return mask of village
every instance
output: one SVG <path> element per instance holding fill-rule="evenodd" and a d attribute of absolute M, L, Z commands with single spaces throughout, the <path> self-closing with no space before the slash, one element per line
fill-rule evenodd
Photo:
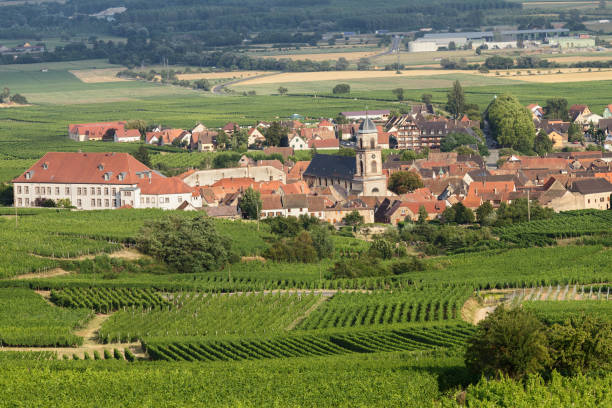
<path fill-rule="evenodd" d="M 145 132 L 128 128 L 126 121 L 69 125 L 68 138 L 83 142 L 99 140 L 133 143 L 144 141 L 147 145 L 172 146 L 194 152 L 213 152 L 224 149 L 238 138 L 244 138 L 250 150 L 257 150 L 274 159 L 254 160 L 244 153 L 234 168 L 192 169 L 171 178 L 143 164 L 127 153 L 48 153 L 14 181 L 14 202 L 17 207 L 29 207 L 55 203 L 67 203 L 79 210 L 126 208 L 154 208 L 205 211 L 209 216 L 230 219 L 242 219 L 241 200 L 248 190 L 257 191 L 261 200 L 260 218 L 307 215 L 338 225 L 350 214 L 357 212 L 366 223 L 386 223 L 395 225 L 405 220 L 416 221 L 424 211 L 429 220 L 440 219 L 446 209 L 459 203 L 474 211 L 487 202 L 495 208 L 522 198 L 558 212 L 585 209 L 609 209 L 612 188 L 612 104 L 600 115 L 591 112 L 584 104 L 569 107 L 570 122 L 544 119 L 544 107 L 533 104 L 525 107 L 531 112 L 536 129 L 546 133 L 556 151 L 543 156 L 509 155 L 501 158 L 495 163 L 487 162 L 478 150 L 486 143 L 479 122 L 468 118 L 450 119 L 435 114 L 431 105 L 420 104 L 403 114 L 386 110 L 342 112 L 334 119 L 326 118 L 311 122 L 294 118 L 277 122 L 260 122 L 245 128 L 231 122 L 219 129 L 210 129 L 200 123 L 190 130 L 157 127 Z M 393 174 L 404 172 L 416 175 L 417 184 L 401 189 L 388 187 Z M 440 151 L 445 140 L 465 134 L 474 142 L 450 151 Z M 594 128 L 602 136 L 604 148 L 577 151 L 593 133 Z M 271 146 L 266 139 L 269 129 L 275 126 L 285 132 L 284 146 Z M 312 152 L 312 160 L 295 160 L 295 154 L 303 149 Z M 572 126 L 580 128 L 579 137 L 570 135 Z"/>

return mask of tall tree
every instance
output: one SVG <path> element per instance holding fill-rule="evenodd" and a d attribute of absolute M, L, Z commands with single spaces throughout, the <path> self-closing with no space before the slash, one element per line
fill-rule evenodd
<path fill-rule="evenodd" d="M 281 126 L 280 122 L 274 121 L 276 122 L 272 122 L 269 128 L 265 130 L 264 134 L 266 141 L 267 146 L 279 146 L 283 136 L 287 136 L 287 132 L 285 128 Z"/>
<path fill-rule="evenodd" d="M 544 117 L 548 119 L 561 120 L 566 121 L 569 119 L 568 112 L 568 101 L 563 98 L 552 98 L 547 100 L 544 109 L 545 112 Z"/>
<path fill-rule="evenodd" d="M 402 88 L 395 88 L 397 89 L 393 89 L 392 92 L 396 97 L 398 100 L 399 101 L 403 101 L 404 99 L 404 89 Z"/>
<path fill-rule="evenodd" d="M 476 220 L 481 226 L 490 225 L 495 221 L 495 211 L 492 205 L 489 201 L 485 201 L 484 203 L 480 205 L 476 211 Z"/>
<path fill-rule="evenodd" d="M 532 115 L 525 107 L 521 105 L 517 99 L 510 95 L 500 95 L 489 105 L 487 118 L 490 125 L 493 136 L 502 147 L 510 147 L 522 153 L 528 153 L 532 151 L 535 137 L 535 128 L 532 119 Z"/>
<path fill-rule="evenodd" d="M 464 92 L 459 81 L 455 81 L 451 90 L 447 94 L 447 102 L 446 109 L 453 117 L 457 118 L 464 112 L 465 104 L 466 104 Z"/>
<path fill-rule="evenodd" d="M 261 197 L 259 191 L 255 191 L 253 188 L 249 187 L 245 192 L 243 196 L 240 201 L 239 205 L 242 212 L 244 218 L 247 218 L 253 220 L 259 220 L 262 208 L 262 204 Z"/>

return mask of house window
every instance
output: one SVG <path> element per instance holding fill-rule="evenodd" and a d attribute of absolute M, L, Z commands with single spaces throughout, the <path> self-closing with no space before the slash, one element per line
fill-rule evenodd
<path fill-rule="evenodd" d="M 40 189 L 37 185 L 35 188 L 35 193 L 38 194 L 40 193 Z"/>
<path fill-rule="evenodd" d="M 167 196 L 165 202 L 168 203 L 170 202 L 170 198 L 168 197 Z"/>
<path fill-rule="evenodd" d="M 101 195 L 101 189 L 99 186 L 97 189 L 97 195 Z"/>
<path fill-rule="evenodd" d="M 55 194 L 58 195 L 60 194 L 60 189 L 61 188 L 57 187 L 55 189 Z"/>
<path fill-rule="evenodd" d="M 97 199 L 97 206 L 100 207 L 102 206 L 102 201 L 101 199 Z"/>
<path fill-rule="evenodd" d="M 95 207 L 95 199 L 91 199 L 91 206 L 94 207 Z"/>
<path fill-rule="evenodd" d="M 109 199 L 105 199 L 105 207 L 109 207 L 109 203 L 110 205 Z"/>
<path fill-rule="evenodd" d="M 66 195 L 70 195 L 70 187 L 65 187 L 65 193 Z"/>
<path fill-rule="evenodd" d="M 22 198 L 18 198 L 18 206 L 22 206 Z"/>
<path fill-rule="evenodd" d="M 25 186 L 25 194 L 29 194 L 29 186 Z"/>
<path fill-rule="evenodd" d="M 25 204 L 27 207 L 30 203 L 30 199 L 29 198 L 25 198 Z"/>
<path fill-rule="evenodd" d="M 22 190 L 22 187 L 21 186 L 17 186 L 17 193 L 20 194 L 21 194 Z"/>
<path fill-rule="evenodd" d="M 47 187 L 47 194 L 50 195 L 51 195 L 51 187 Z M 43 194 L 44 192 L 44 187 L 43 189 Z"/>
<path fill-rule="evenodd" d="M 155 203 L 156 202 L 156 198 L 154 197 L 151 198 L 151 203 Z"/>
<path fill-rule="evenodd" d="M 148 197 L 146 197 L 146 203 L 150 203 L 150 198 Z"/>
<path fill-rule="evenodd" d="M 600 202 L 604 202 L 604 197 L 601 197 L 600 200 Z"/>
<path fill-rule="evenodd" d="M 81 195 L 82 191 L 80 187 L 78 187 L 77 190 L 77 195 Z"/>
<path fill-rule="evenodd" d="M 588 199 L 587 202 L 588 203 L 590 204 L 590 199 Z"/>
<path fill-rule="evenodd" d="M 177 198 L 177 202 L 181 203 L 182 201 L 181 197 L 179 195 Z"/>
<path fill-rule="evenodd" d="M 109 194 L 109 190 L 108 187 L 105 187 L 104 190 L 104 194 L 107 195 Z"/>
<path fill-rule="evenodd" d="M 141 197 L 141 204 L 144 204 L 145 200 L 145 198 L 143 197 Z"/>
<path fill-rule="evenodd" d="M 116 188 L 112 188 L 112 195 L 116 195 Z"/>

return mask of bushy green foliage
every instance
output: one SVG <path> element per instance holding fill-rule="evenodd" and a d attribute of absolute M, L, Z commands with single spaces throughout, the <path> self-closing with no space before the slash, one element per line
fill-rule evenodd
<path fill-rule="evenodd" d="M 493 100 L 488 109 L 487 113 L 489 122 L 493 136 L 502 147 L 510 147 L 524 153 L 531 152 L 533 148 L 535 135 L 535 128 L 533 123 L 531 114 L 517 99 L 510 95 L 501 95 Z"/>
<path fill-rule="evenodd" d="M 247 218 L 253 220 L 259 220 L 262 207 L 261 195 L 259 191 L 256 191 L 250 187 L 244 192 L 239 204 L 242 213 L 244 218 Z"/>
<path fill-rule="evenodd" d="M 231 246 L 231 242 L 226 238 L 219 235 L 213 222 L 210 218 L 199 216 L 192 218 L 182 218 L 175 216 L 168 216 L 158 220 L 148 222 L 143 226 L 137 244 L 139 250 L 165 263 L 176 272 L 186 273 L 207 271 L 218 268 L 228 261 Z"/>
<path fill-rule="evenodd" d="M 339 84 L 335 85 L 332 91 L 333 94 L 346 94 L 350 93 L 350 85 L 348 84 Z"/>
<path fill-rule="evenodd" d="M 460 202 L 458 202 L 452 206 L 447 208 L 442 215 L 444 222 L 453 222 L 459 224 L 470 224 L 474 222 L 474 214 L 472 210 L 466 207 Z"/>
<path fill-rule="evenodd" d="M 517 308 L 510 309 L 501 306 L 479 323 L 476 335 L 469 339 L 465 357 L 467 367 L 476 374 L 483 374 L 489 376 L 508 376 L 516 379 L 543 371 L 550 362 L 547 339 L 544 326 L 533 314 Z"/>
<path fill-rule="evenodd" d="M 423 183 L 420 176 L 417 172 L 409 171 L 398 171 L 391 174 L 389 178 L 388 187 L 391 191 L 399 195 L 414 191 L 416 189 L 423 187 Z"/>
<path fill-rule="evenodd" d="M 293 262 L 304 262 L 302 263 L 314 262 L 319 259 L 317 250 L 314 245 L 310 233 L 307 231 L 303 231 L 292 238 L 279 239 L 270 246 L 264 253 L 265 258 L 276 261 Z"/>

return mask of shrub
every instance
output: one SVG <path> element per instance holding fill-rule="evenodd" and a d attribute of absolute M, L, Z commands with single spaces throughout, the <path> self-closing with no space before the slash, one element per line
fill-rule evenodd
<path fill-rule="evenodd" d="M 105 360 L 109 360 L 113 358 L 113 355 L 111 353 L 108 349 L 105 349 L 103 353 L 104 357 Z"/>
<path fill-rule="evenodd" d="M 348 84 L 338 84 L 332 89 L 333 94 L 346 94 L 350 93 L 350 85 Z"/>
<path fill-rule="evenodd" d="M 394 275 L 398 275 L 410 272 L 417 271 L 421 271 L 425 269 L 425 264 L 418 258 L 413 256 L 406 260 L 402 260 L 391 265 L 391 271 Z"/>
<path fill-rule="evenodd" d="M 531 313 L 518 308 L 508 309 L 501 305 L 485 319 L 479 323 L 476 335 L 469 340 L 465 355 L 466 366 L 475 374 L 482 375 L 505 375 L 516 379 L 543 371 L 550 361 L 544 325 Z"/>
<path fill-rule="evenodd" d="M 115 348 L 113 351 L 113 357 L 118 360 L 124 360 L 124 356 L 119 350 Z"/>

